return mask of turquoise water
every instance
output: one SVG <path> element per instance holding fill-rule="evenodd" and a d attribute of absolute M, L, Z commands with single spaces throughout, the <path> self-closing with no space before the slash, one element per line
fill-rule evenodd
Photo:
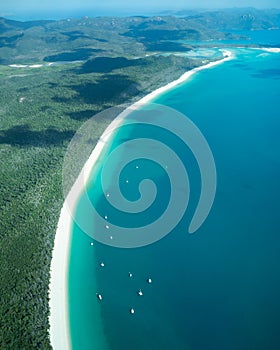
<path fill-rule="evenodd" d="M 236 50 L 236 59 L 198 73 L 187 82 L 160 96 L 154 101 L 174 108 L 186 114 L 200 129 L 206 138 L 213 152 L 217 170 L 217 191 L 215 201 L 207 220 L 193 236 L 186 232 L 198 196 L 199 184 L 197 169 L 190 154 L 183 160 L 188 164 L 194 196 L 190 202 L 190 208 L 176 228 L 167 236 L 154 244 L 134 249 L 119 249 L 95 242 L 73 224 L 69 272 L 69 305 L 72 348 L 82 350 L 164 349 L 193 350 L 279 349 L 280 281 L 280 262 L 279 258 L 280 240 L 279 218 L 280 170 L 280 117 L 278 105 L 280 94 L 280 55 L 256 50 Z M 135 164 L 124 172 L 123 177 L 138 180 L 148 172 L 164 191 L 160 193 L 162 206 L 170 193 L 163 169 L 143 160 L 138 162 L 142 172 L 135 176 Z M 100 169 L 97 169 L 88 188 L 89 195 L 102 214 L 106 213 L 106 202 L 100 190 L 98 175 Z M 148 137 L 157 137 L 175 145 L 175 149 L 181 152 L 181 146 L 168 135 L 158 135 L 155 130 L 141 130 Z M 135 130 L 122 130 L 116 137 L 113 147 L 127 138 L 133 138 Z M 77 211 L 77 216 L 83 217 L 85 208 L 81 198 Z M 119 217 L 119 212 L 110 212 L 109 219 L 115 222 Z M 133 200 L 134 187 L 127 191 L 127 196 Z M 135 225 L 144 218 L 137 217 L 130 225 Z M 102 293 L 103 301 L 98 300 L 95 293 Z M 140 287 L 144 295 L 136 295 Z M 147 283 L 147 278 L 152 278 L 152 284 Z M 135 309 L 135 314 L 130 314 L 131 307 Z M 104 262 L 105 266 L 101 267 L 99 262 Z"/>
<path fill-rule="evenodd" d="M 279 28 L 274 30 L 257 30 L 251 31 L 247 30 L 239 31 L 233 31 L 233 33 L 241 35 L 246 37 L 249 39 L 249 43 L 251 44 L 266 45 L 270 45 L 279 47 L 280 45 L 280 32 Z"/>

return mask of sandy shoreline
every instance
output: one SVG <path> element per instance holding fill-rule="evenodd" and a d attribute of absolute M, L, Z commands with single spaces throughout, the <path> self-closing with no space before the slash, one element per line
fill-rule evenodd
<path fill-rule="evenodd" d="M 137 109 L 143 104 L 152 100 L 157 96 L 184 82 L 197 72 L 202 70 L 207 69 L 232 59 L 233 55 L 230 51 L 222 50 L 224 58 L 220 60 L 203 65 L 185 73 L 178 79 L 166 85 L 155 90 L 138 101 L 118 115 L 106 129 L 100 138 L 103 142 L 99 141 L 90 156 L 64 202 L 60 215 L 55 238 L 52 256 L 50 275 L 49 294 L 50 299 L 49 303 L 50 311 L 49 321 L 50 325 L 50 339 L 52 347 L 56 350 L 66 350 L 71 348 L 70 343 L 68 307 L 68 295 L 67 291 L 68 285 L 68 269 L 72 219 L 71 212 L 73 212 L 78 199 L 83 190 L 85 182 L 88 180 L 91 170 L 98 159 L 106 141 L 111 136 L 109 131 L 121 124 L 123 119 L 130 113 L 131 109 Z"/>
<path fill-rule="evenodd" d="M 261 50 L 272 53 L 280 53 L 280 48 L 261 48 Z"/>

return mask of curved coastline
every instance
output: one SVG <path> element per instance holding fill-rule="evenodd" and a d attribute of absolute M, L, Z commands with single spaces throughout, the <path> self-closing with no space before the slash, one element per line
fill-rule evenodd
<path fill-rule="evenodd" d="M 68 269 L 72 222 L 72 213 L 88 179 L 92 169 L 103 149 L 104 143 L 110 136 L 109 130 L 120 125 L 125 117 L 131 112 L 131 109 L 135 110 L 145 103 L 151 102 L 154 98 L 163 93 L 186 81 L 197 72 L 206 69 L 210 68 L 234 58 L 232 52 L 227 50 L 221 50 L 224 57 L 221 59 L 193 69 L 185 73 L 178 79 L 166 85 L 155 90 L 142 98 L 117 116 L 106 129 L 102 135 L 103 142 L 98 142 L 66 198 L 61 210 L 56 232 L 52 257 L 50 273 L 49 294 L 49 302 L 50 314 L 49 318 L 50 330 L 50 341 L 53 349 L 58 350 L 64 349 L 66 350 L 71 349 L 68 308 Z"/>

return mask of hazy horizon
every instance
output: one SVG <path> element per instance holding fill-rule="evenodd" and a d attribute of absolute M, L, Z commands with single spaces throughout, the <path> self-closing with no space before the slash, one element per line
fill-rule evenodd
<path fill-rule="evenodd" d="M 152 14 L 163 13 L 164 11 L 183 10 L 210 9 L 241 8 L 251 7 L 260 8 L 280 8 L 280 4 L 278 0 L 215 0 L 210 2 L 206 0 L 189 1 L 179 0 L 156 0 L 152 2 L 148 0 L 142 0 L 140 4 L 138 3 L 131 4 L 129 0 L 107 0 L 105 4 L 100 5 L 98 1 L 84 0 L 62 0 L 58 2 L 57 0 L 41 1 L 39 3 L 35 0 L 29 0 L 25 2 L 18 0 L 11 0 L 0 7 L 0 16 L 15 19 L 25 20 L 34 19 L 56 19 L 68 17 L 92 16 L 112 15 L 110 16 Z"/>

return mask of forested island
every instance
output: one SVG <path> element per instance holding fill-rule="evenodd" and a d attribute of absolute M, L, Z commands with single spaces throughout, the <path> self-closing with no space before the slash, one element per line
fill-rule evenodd
<path fill-rule="evenodd" d="M 37 21 L 23 22 L 0 18 L 0 76 L 2 88 L 0 92 L 0 124 L 1 182 L 0 207 L 0 251 L 1 296 L 0 311 L 0 349 L 50 349 L 48 315 L 49 317 L 48 297 L 49 271 L 56 228 L 63 201 L 61 178 L 63 159 L 69 142 L 83 122 L 102 110 L 124 103 L 131 103 L 153 90 L 178 78 L 186 71 L 222 57 L 192 58 L 183 54 L 205 45 L 200 42 L 208 42 L 207 47 L 216 46 L 224 40 L 235 42 L 240 39 L 247 41 L 249 46 L 259 46 L 243 35 L 240 31 L 277 30 L 280 25 L 280 10 L 258 10 L 249 8 L 208 12 L 204 11 L 186 15 L 183 11 L 174 15 L 147 17 L 142 16 L 126 17 L 67 18 L 59 21 Z M 97 139 L 110 121 L 106 119 L 93 136 Z"/>

